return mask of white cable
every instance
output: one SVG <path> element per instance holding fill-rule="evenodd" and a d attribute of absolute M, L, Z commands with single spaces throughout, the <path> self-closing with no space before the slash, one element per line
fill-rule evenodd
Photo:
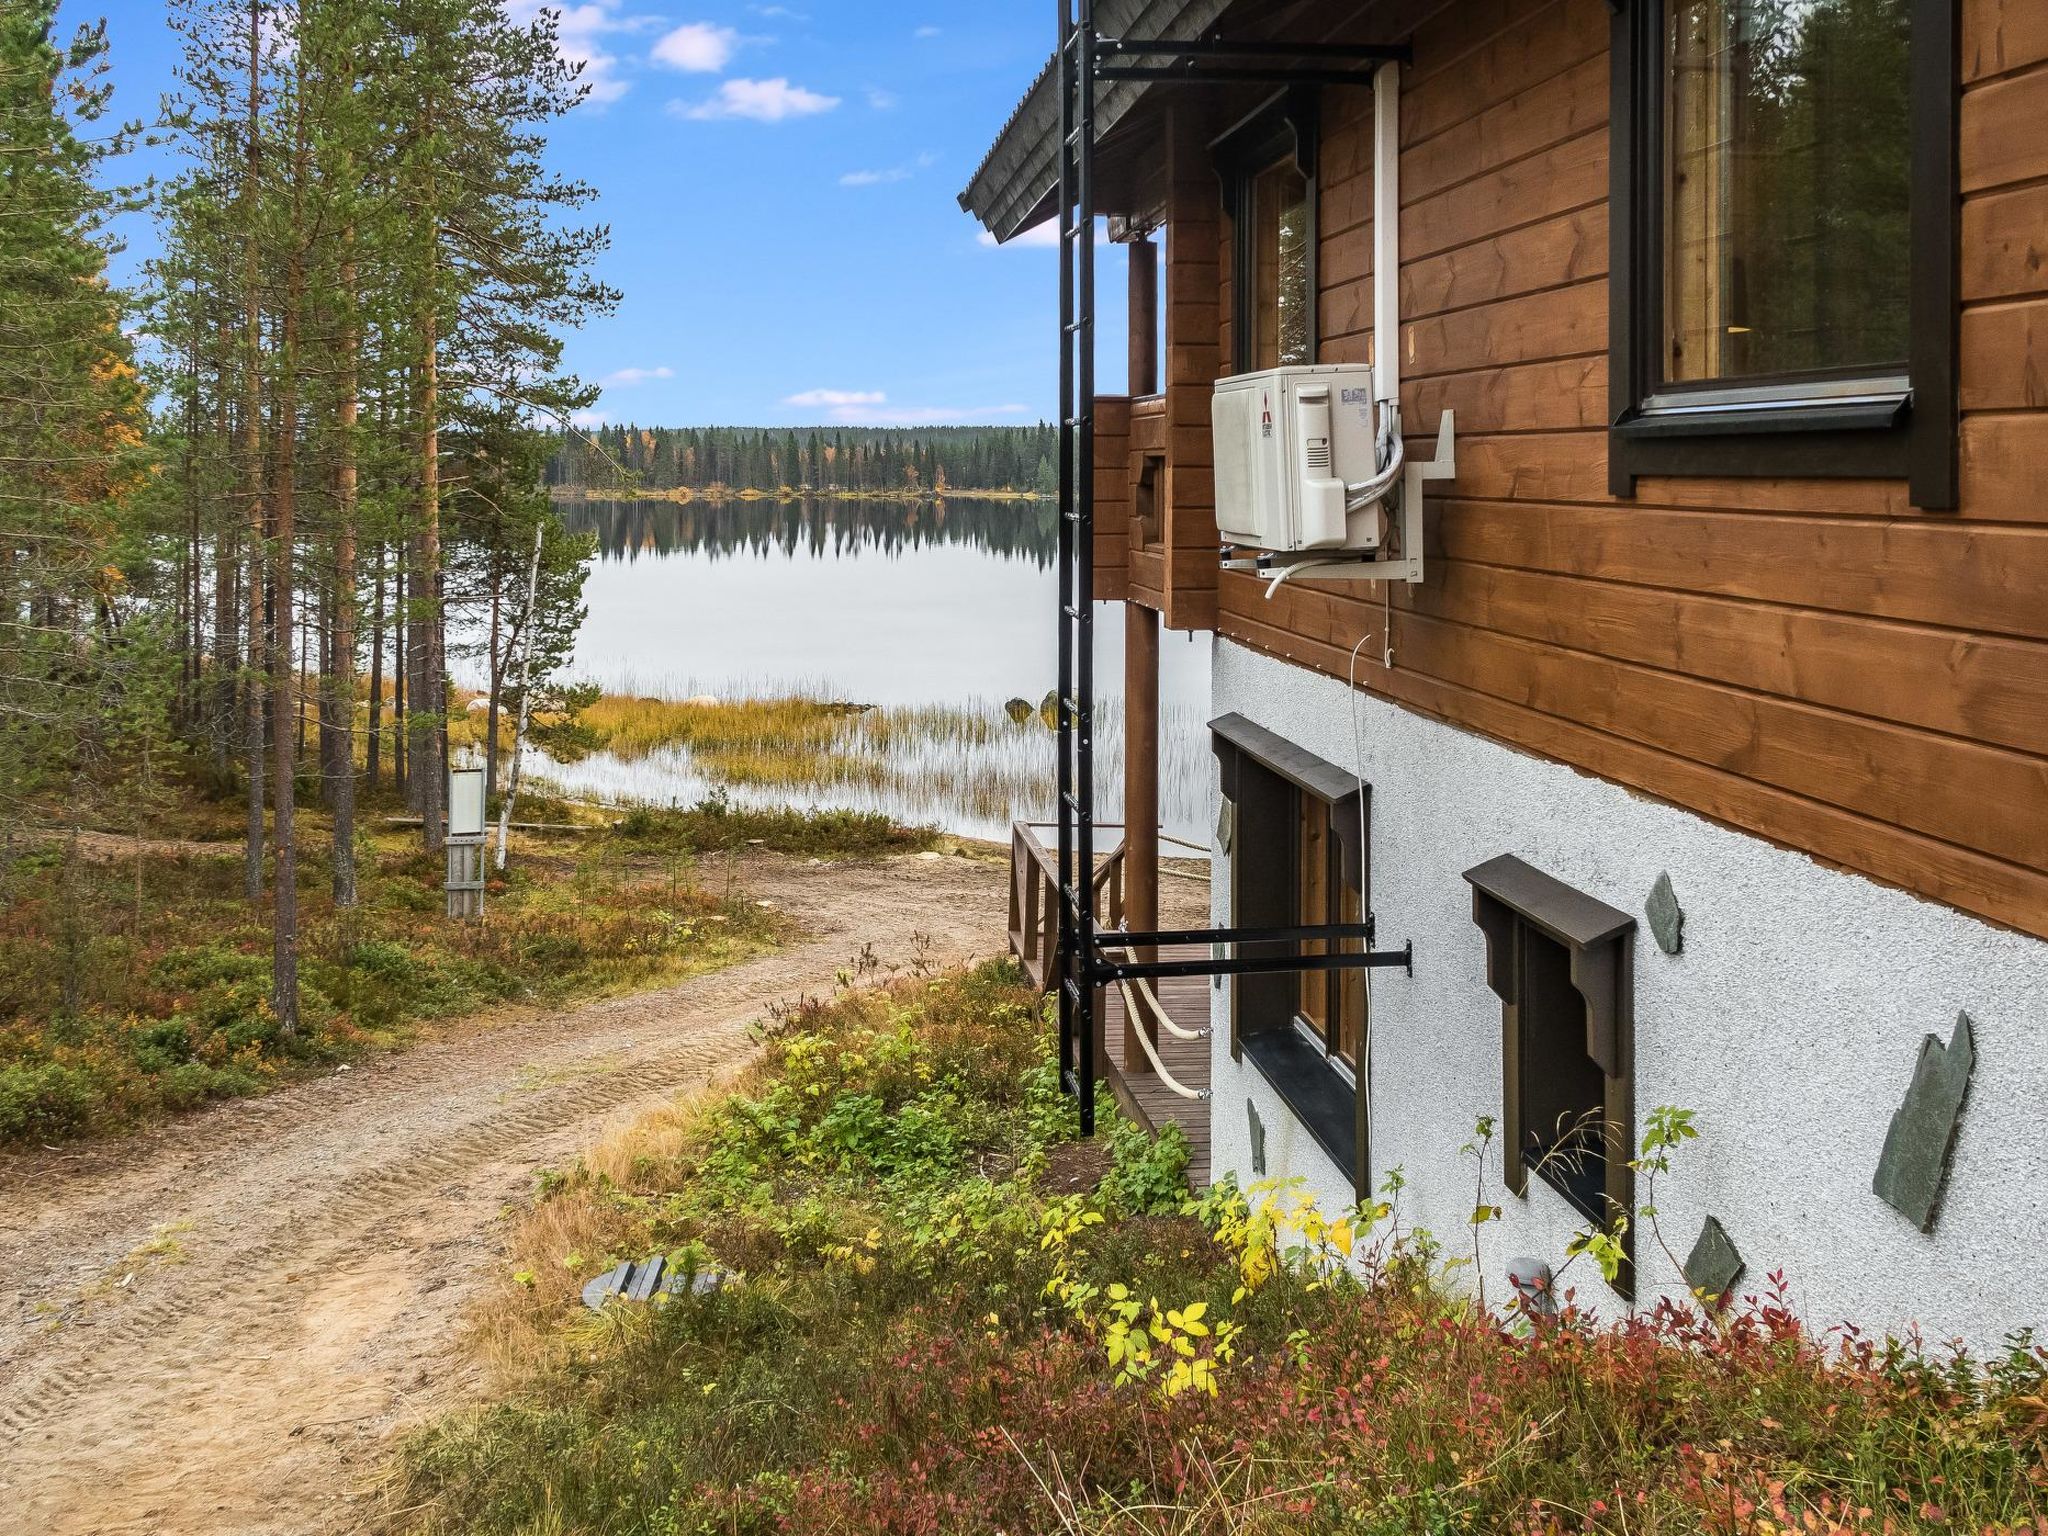
<path fill-rule="evenodd" d="M 1368 629 L 1351 650 L 1348 675 L 1358 804 L 1361 916 L 1370 920 L 1364 881 L 1367 851 L 1368 821 L 1364 776 L 1364 735 L 1360 696 L 1356 672 L 1359 655 L 1370 636 Z M 1373 1110 L 1372 1091 L 1372 1038 L 1373 1032 L 1372 969 L 1363 968 L 1363 997 L 1364 1011 L 1356 1075 L 1358 1092 L 1364 1094 L 1369 1127 Z M 1386 665 L 1392 665 L 1390 606 L 1383 610 L 1382 632 Z M 1370 1198 L 1370 1188 L 1360 1198 Z"/>
<path fill-rule="evenodd" d="M 1386 464 L 1369 480 L 1346 486 L 1347 500 L 1346 511 L 1355 511 L 1384 499 L 1397 487 L 1405 465 L 1405 440 L 1396 434 L 1389 451 Z"/>

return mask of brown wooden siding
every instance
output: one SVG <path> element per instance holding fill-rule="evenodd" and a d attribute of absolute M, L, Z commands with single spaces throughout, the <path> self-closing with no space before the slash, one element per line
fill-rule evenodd
<path fill-rule="evenodd" d="M 1839 865 L 2048 938 L 2048 131 L 2048 7 L 2035 0 L 1961 0 L 1963 240 L 1960 393 L 1962 506 L 1953 513 L 1916 512 L 1901 481 L 1644 478 L 1633 501 L 1606 494 L 1609 8 L 1602 0 L 1385 0 L 1296 14 L 1290 30 L 1414 38 L 1403 98 L 1403 404 L 1412 430 L 1431 433 L 1443 408 L 1457 410 L 1459 473 L 1429 504 L 1426 583 L 1393 587 L 1395 667 L 1360 663 L 1367 687 L 1412 708 L 1594 773 Z M 1323 361 L 1367 361 L 1371 318 L 1370 93 L 1338 87 L 1324 93 L 1319 314 Z M 1355 642 L 1381 624 L 1377 587 L 1302 584 L 1266 600 L 1260 582 L 1223 574 L 1196 537 L 1175 537 L 1173 560 L 1205 554 L 1221 634 L 1341 678 Z M 1176 144 L 1168 310 L 1199 320 L 1197 237 L 1211 238 L 1211 371 L 1228 370 L 1228 241 L 1212 176 L 1200 187 Z M 1169 450 L 1201 454 L 1176 534 L 1213 533 L 1201 352 L 1191 346 L 1169 370 Z M 1167 589 L 1192 595 L 1203 576 L 1192 568 Z M 1190 628 L 1200 607 L 1185 602 L 1168 622 Z"/>

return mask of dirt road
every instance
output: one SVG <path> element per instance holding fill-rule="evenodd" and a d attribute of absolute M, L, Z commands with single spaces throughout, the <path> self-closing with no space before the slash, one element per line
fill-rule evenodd
<path fill-rule="evenodd" d="M 776 1001 L 823 992 L 864 943 L 886 964 L 907 964 L 921 947 L 941 962 L 1002 952 L 1005 871 L 993 861 L 927 856 L 869 865 L 812 865 L 760 856 L 743 865 L 742 886 L 785 910 L 806 934 L 777 953 L 666 990 L 451 1033 L 409 1051 L 96 1149 L 0 1165 L 0 1527 L 9 1532 L 234 1536 L 349 1531 L 369 1506 L 362 1487 L 394 1435 L 456 1401 L 472 1383 L 460 1347 L 460 1315 L 500 1260 L 501 1212 L 533 1189 L 535 1169 L 569 1159 L 607 1125 L 705 1081 L 749 1050 L 746 1027 Z"/>

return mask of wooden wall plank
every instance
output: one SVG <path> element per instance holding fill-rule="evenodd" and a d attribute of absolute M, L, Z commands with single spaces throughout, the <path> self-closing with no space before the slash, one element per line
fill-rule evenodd
<path fill-rule="evenodd" d="M 2048 175 L 2048 67 L 2036 67 L 1967 91 L 1963 96 L 1960 121 L 1961 188 L 1967 193 Z"/>
<path fill-rule="evenodd" d="M 2048 294 L 2048 182 L 1966 199 L 1962 215 L 1961 286 L 1966 301 Z M 2043 5 L 2042 14 L 2048 17 L 2048 5 Z"/>
<path fill-rule="evenodd" d="M 1398 665 L 1393 672 L 1366 669 L 1372 690 L 1437 718 L 1586 770 L 1742 830 L 2029 933 L 2048 938 L 2048 875 L 1863 817 L 1597 731 L 1585 726 L 1450 685 Z M 1229 577 L 1219 595 L 1218 633 L 1339 678 L 1346 676 L 1349 644 L 1340 647 L 1261 623 L 1238 605 L 1259 599 L 1242 595 L 1243 578 Z"/>
<path fill-rule="evenodd" d="M 1959 397 L 1963 411 L 1983 411 L 2048 408 L 2048 298 L 1988 306 L 1966 309 L 1961 324 L 1962 349 Z"/>
<path fill-rule="evenodd" d="M 1723 514 L 1626 505 L 1535 505 L 1459 500 L 1435 504 L 1427 527 L 1430 556 L 1520 567 L 1957 628 L 1967 632 L 2048 639 L 2048 602 L 2042 601 L 2048 564 L 2048 528 L 1838 520 L 1758 514 L 1733 520 Z"/>
<path fill-rule="evenodd" d="M 1976 81 L 2048 60 L 2048 7 L 2035 0 L 1962 0 L 1963 79 Z"/>

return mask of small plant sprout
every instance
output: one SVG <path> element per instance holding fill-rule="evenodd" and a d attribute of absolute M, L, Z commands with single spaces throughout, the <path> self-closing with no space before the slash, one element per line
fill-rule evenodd
<path fill-rule="evenodd" d="M 1481 1236 L 1484 1224 L 1502 1219 L 1502 1207 L 1488 1201 L 1486 1183 L 1490 1152 L 1495 1135 L 1496 1123 L 1494 1117 L 1482 1115 L 1475 1121 L 1474 1138 L 1461 1148 L 1461 1155 L 1472 1158 L 1475 1165 L 1475 1203 L 1470 1220 L 1473 1266 L 1477 1304 L 1483 1312 L 1486 1302 Z"/>
<path fill-rule="evenodd" d="M 1672 1153 L 1685 1142 L 1699 1138 L 1693 1110 L 1672 1106 L 1659 1106 L 1650 1112 L 1640 1146 L 1640 1154 L 1630 1165 L 1643 1182 L 1643 1198 L 1638 1208 L 1638 1216 L 1649 1225 L 1655 1241 L 1696 1300 L 1701 1299 L 1686 1280 L 1684 1265 L 1667 1242 L 1661 1230 L 1656 1202 L 1656 1180 L 1670 1171 Z"/>

